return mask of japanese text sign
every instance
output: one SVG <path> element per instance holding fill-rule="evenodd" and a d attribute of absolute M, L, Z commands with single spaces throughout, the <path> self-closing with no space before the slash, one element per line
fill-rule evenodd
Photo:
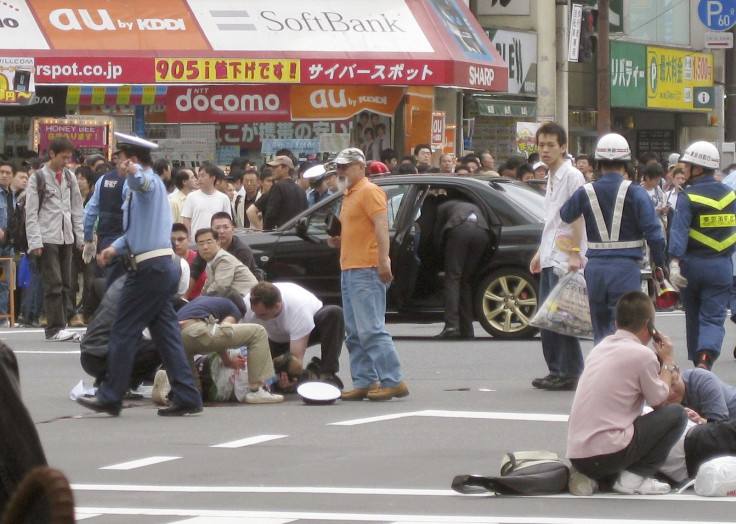
<path fill-rule="evenodd" d="M 700 88 L 713 86 L 713 55 L 656 47 L 647 47 L 647 65 L 648 71 L 647 94 L 647 107 L 675 109 L 694 109 L 695 92 Z"/>

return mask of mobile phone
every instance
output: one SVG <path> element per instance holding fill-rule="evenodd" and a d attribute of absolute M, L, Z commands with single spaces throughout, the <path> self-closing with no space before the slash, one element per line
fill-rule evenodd
<path fill-rule="evenodd" d="M 651 321 L 647 323 L 647 327 L 651 336 L 655 343 L 662 343 L 662 339 L 659 333 Z"/>

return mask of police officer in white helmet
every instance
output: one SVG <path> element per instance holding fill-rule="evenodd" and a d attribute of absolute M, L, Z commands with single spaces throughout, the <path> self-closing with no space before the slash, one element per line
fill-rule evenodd
<path fill-rule="evenodd" d="M 624 178 L 631 155 L 629 144 L 623 136 L 610 132 L 599 139 L 595 152 L 595 159 L 602 176 L 597 182 L 586 184 L 577 190 L 561 209 L 560 214 L 562 220 L 569 223 L 584 215 L 588 242 L 588 262 L 585 271 L 595 343 L 615 332 L 615 307 L 618 300 L 625 292 L 641 289 L 641 275 L 638 262 L 643 258 L 645 238 L 656 265 L 663 266 L 665 262 L 665 240 L 654 208 L 645 189 Z"/>
<path fill-rule="evenodd" d="M 726 316 L 733 271 L 731 256 L 736 248 L 736 194 L 727 186 L 714 179 L 715 170 L 719 168 L 720 160 L 718 149 L 709 142 L 699 141 L 688 146 L 679 161 L 684 164 L 686 180 L 691 185 L 681 193 L 671 229 L 669 251 L 672 259 L 670 265 L 670 282 L 679 289 L 686 316 L 688 357 L 696 366 L 710 370 L 720 353 L 725 331 L 723 326 Z"/>

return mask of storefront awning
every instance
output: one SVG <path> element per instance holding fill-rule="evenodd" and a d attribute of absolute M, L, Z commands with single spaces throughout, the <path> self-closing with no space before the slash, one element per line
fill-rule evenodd
<path fill-rule="evenodd" d="M 508 68 L 462 0 L 372 0 L 364 2 L 337 0 L 314 0 L 306 3 L 289 0 L 171 0 L 162 3 L 148 0 L 28 0 L 24 2 L 0 3 L 4 37 L 0 58 L 33 58 L 34 84 L 61 84 L 65 85 L 265 83 L 339 85 L 399 85 L 452 86 L 505 93 L 508 83 Z"/>

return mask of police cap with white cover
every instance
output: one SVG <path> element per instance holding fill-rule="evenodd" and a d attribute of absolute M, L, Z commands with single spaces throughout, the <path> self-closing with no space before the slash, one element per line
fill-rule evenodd
<path fill-rule="evenodd" d="M 117 140 L 116 152 L 123 150 L 128 147 L 140 148 L 150 150 L 159 150 L 159 145 L 153 142 L 138 137 L 134 135 L 130 135 L 118 132 L 115 132 L 114 135 Z"/>
<path fill-rule="evenodd" d="M 720 165 L 720 156 L 717 148 L 709 142 L 703 141 L 697 141 L 687 147 L 684 153 L 680 158 L 680 162 L 687 163 L 711 169 L 718 169 Z"/>
<path fill-rule="evenodd" d="M 624 137 L 616 133 L 609 133 L 600 138 L 596 147 L 595 154 L 595 160 L 622 161 L 626 161 L 631 160 L 631 151 L 628 143 Z"/>

